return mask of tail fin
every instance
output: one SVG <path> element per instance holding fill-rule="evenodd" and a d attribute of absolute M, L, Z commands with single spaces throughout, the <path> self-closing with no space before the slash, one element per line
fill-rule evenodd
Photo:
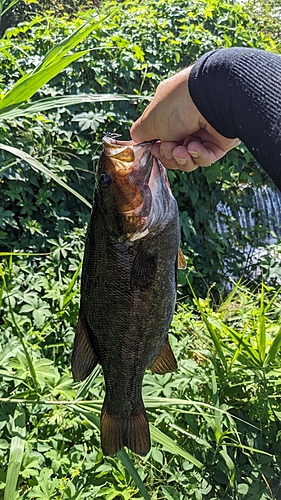
<path fill-rule="evenodd" d="M 104 455 L 111 455 L 115 454 L 125 446 L 135 453 L 144 456 L 149 452 L 151 443 L 150 442 L 150 437 L 149 426 L 145 408 L 142 402 L 138 408 L 127 418 L 122 418 L 108 413 L 107 405 L 105 400 L 103 407 L 101 417 L 101 444 Z"/>

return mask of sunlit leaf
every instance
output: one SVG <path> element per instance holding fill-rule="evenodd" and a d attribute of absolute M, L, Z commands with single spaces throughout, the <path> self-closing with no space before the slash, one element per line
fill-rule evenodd
<path fill-rule="evenodd" d="M 20 158 L 28 163 L 34 168 L 38 171 L 43 173 L 54 180 L 60 185 L 79 199 L 86 205 L 90 208 L 92 207 L 91 203 L 90 203 L 79 193 L 70 187 L 55 174 L 50 170 L 28 154 L 21 150 L 4 144 L 0 144 L 0 148 L 9 152 Z"/>
<path fill-rule="evenodd" d="M 7 474 L 6 479 L 6 484 L 4 494 L 4 500 L 13 500 L 16 492 L 17 484 L 24 451 L 24 448 L 26 433 L 25 412 L 21 405 L 17 405 L 15 409 L 14 414 L 12 420 L 12 437 L 11 441 L 9 458 Z"/>

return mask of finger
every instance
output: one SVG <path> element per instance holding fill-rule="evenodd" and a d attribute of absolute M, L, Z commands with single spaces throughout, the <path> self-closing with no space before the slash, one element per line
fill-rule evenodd
<path fill-rule="evenodd" d="M 153 145 L 151 151 L 153 155 L 154 153 L 154 152 L 159 154 L 159 146 L 160 148 L 160 154 L 164 156 L 167 159 L 173 159 L 173 153 L 174 149 L 178 146 L 178 143 L 173 141 L 169 141 L 161 142 L 163 141 L 159 141 Z"/>
<path fill-rule="evenodd" d="M 173 155 L 175 158 L 179 157 L 184 158 L 188 154 L 192 157 L 197 166 L 208 166 L 215 162 L 226 154 L 226 152 L 216 144 L 211 142 L 204 142 L 192 141 L 187 146 L 180 146 L 174 149 Z"/>
<path fill-rule="evenodd" d="M 146 119 L 146 116 L 149 115 L 150 109 L 150 105 L 148 105 L 142 116 L 131 126 L 130 133 L 131 137 L 134 142 L 139 143 L 146 141 L 150 141 L 159 138 L 155 132 L 155 128 L 157 131 L 157 125 L 154 124 L 153 116 Z M 143 125 L 145 121 L 145 126 Z"/>
<path fill-rule="evenodd" d="M 161 149 L 162 143 L 159 142 L 154 144 L 151 151 L 154 156 L 160 159 L 160 160 L 167 169 L 181 170 L 189 172 L 195 170 L 198 166 L 194 162 L 191 156 L 185 152 L 186 158 L 182 158 L 180 157 L 176 160 L 174 156 L 168 158 L 162 153 Z M 168 143 L 165 143 L 165 147 L 166 145 Z M 164 153 L 167 155 L 167 152 Z M 186 152 L 186 147 L 185 150 Z M 177 143 L 176 144 L 177 147 Z"/>
<path fill-rule="evenodd" d="M 187 136 L 184 140 L 183 145 L 188 146 L 191 142 L 196 141 L 200 142 L 203 144 L 211 143 L 216 145 L 224 151 L 226 152 L 230 150 L 239 145 L 241 141 L 237 138 L 232 139 L 226 138 L 222 136 L 212 128 L 208 125 L 210 131 L 205 129 L 201 129 L 197 131 L 192 135 Z"/>

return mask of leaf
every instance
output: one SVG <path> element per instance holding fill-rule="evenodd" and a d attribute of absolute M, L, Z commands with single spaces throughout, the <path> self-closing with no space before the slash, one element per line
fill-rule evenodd
<path fill-rule="evenodd" d="M 76 270 L 66 291 L 63 297 L 62 298 L 62 304 L 61 308 L 63 309 L 68 302 L 69 300 L 69 296 L 70 296 L 74 286 L 80 271 L 82 266 L 82 261 L 81 261 Z"/>
<path fill-rule="evenodd" d="M 265 357 L 266 342 L 265 321 L 265 317 L 264 296 L 264 285 L 262 282 L 261 295 L 259 312 L 258 323 L 257 339 L 257 343 L 260 359 L 263 364 L 264 363 Z"/>
<path fill-rule="evenodd" d="M 112 8 L 101 18 L 98 16 L 94 19 L 85 23 L 71 34 L 49 50 L 42 61 L 32 73 L 24 76 L 18 80 L 14 86 L 4 96 L 0 102 L 0 110 L 15 105 L 19 105 L 30 98 L 41 87 L 64 69 L 71 63 L 75 61 L 88 52 L 88 50 L 84 50 L 73 54 L 67 55 L 69 51 L 76 47 L 82 41 L 109 16 L 120 10 L 124 6 L 120 5 L 116 8 Z"/>
<path fill-rule="evenodd" d="M 204 469 L 204 465 L 198 460 L 178 445 L 172 439 L 150 423 L 150 427 L 151 435 L 152 439 L 158 443 L 163 445 L 167 450 L 174 454 L 180 455 L 181 456 L 193 464 L 200 469 Z"/>
<path fill-rule="evenodd" d="M 117 453 L 118 458 L 120 459 L 142 494 L 145 500 L 150 500 L 150 497 L 144 484 L 139 475 L 126 451 L 124 449 Z M 92 412 L 89 412 L 88 409 L 83 409 L 85 408 L 78 404 L 76 405 L 69 405 L 69 409 L 76 411 L 76 413 L 84 415 L 94 427 L 100 429 L 100 424 L 99 417 Z"/>
<path fill-rule="evenodd" d="M 87 51 L 83 51 L 69 56 L 65 56 L 63 59 L 58 61 L 36 73 L 22 77 L 13 87 L 10 91 L 8 91 L 0 102 L 0 110 L 14 105 L 18 105 L 29 99 L 32 95 L 46 83 L 64 69 L 72 62 L 88 52 Z"/>
<path fill-rule="evenodd" d="M 4 494 L 4 500 L 13 500 L 16 492 L 17 485 L 19 474 L 20 469 L 23 457 L 25 440 L 26 433 L 25 418 L 25 413 L 21 405 L 17 405 L 15 409 L 12 421 L 12 436 L 10 450 L 8 467 L 6 479 L 6 484 Z"/>
<path fill-rule="evenodd" d="M 20 149 L 16 148 L 0 143 L 0 148 L 9 152 L 25 161 L 31 165 L 32 167 L 48 176 L 75 196 L 88 206 L 90 208 L 92 208 L 92 205 L 79 193 L 70 187 L 55 174 L 50 170 L 35 159 L 31 156 Z"/>
<path fill-rule="evenodd" d="M 98 375 L 99 375 L 101 369 L 101 365 L 97 365 L 92 372 L 82 383 L 78 391 L 75 399 L 77 400 L 80 399 L 84 398 L 87 396 L 90 389 L 93 384 L 93 382 Z"/>
<path fill-rule="evenodd" d="M 217 334 L 216 328 L 214 328 L 212 324 L 209 322 L 208 318 L 203 309 L 195 293 L 190 281 L 189 280 L 187 276 L 187 281 L 193 295 L 195 303 L 200 312 L 202 318 L 206 326 L 212 340 L 214 344 L 218 355 L 224 368 L 225 372 L 227 372 L 228 366 L 227 368 L 227 363 L 222 347 L 220 343 L 220 340 Z"/>
<path fill-rule="evenodd" d="M 179 492 L 174 487 L 170 486 L 161 486 L 161 488 L 165 496 L 165 500 L 180 500 L 181 498 Z"/>
<path fill-rule="evenodd" d="M 133 463 L 126 451 L 123 449 L 117 453 L 118 458 L 121 460 L 127 471 L 130 475 L 134 481 L 140 492 L 143 496 L 145 500 L 150 500 L 150 497 L 147 490 L 136 469 L 135 468 Z"/>
<path fill-rule="evenodd" d="M 114 94 L 79 94 L 77 95 L 58 96 L 51 98 L 42 99 L 29 103 L 20 105 L 16 104 L 0 110 L 0 117 L 3 119 L 12 119 L 21 116 L 31 116 L 38 113 L 39 114 L 50 109 L 65 107 L 67 107 L 78 104 L 82 104 L 86 102 L 92 103 L 96 102 L 137 100 L 150 98 L 146 96 L 138 96 L 127 94 L 128 95 Z"/>
<path fill-rule="evenodd" d="M 281 345 L 281 328 L 280 328 L 275 336 L 273 341 L 268 351 L 267 355 L 265 359 L 265 363 L 263 363 L 267 366 L 271 364 L 274 360 L 278 353 Z"/>

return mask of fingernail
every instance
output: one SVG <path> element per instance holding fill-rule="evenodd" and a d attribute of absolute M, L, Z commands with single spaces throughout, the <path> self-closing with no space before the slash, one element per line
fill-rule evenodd
<path fill-rule="evenodd" d="M 199 156 L 199 154 L 197 152 L 193 151 L 191 151 L 187 150 L 190 155 L 194 158 L 198 158 Z"/>
<path fill-rule="evenodd" d="M 175 158 L 175 160 L 178 164 L 182 166 L 185 165 L 187 160 L 182 158 Z"/>
<path fill-rule="evenodd" d="M 172 159 L 173 157 L 170 151 L 171 150 L 168 150 L 164 148 L 160 148 L 160 150 L 163 156 L 165 156 L 166 159 Z"/>

